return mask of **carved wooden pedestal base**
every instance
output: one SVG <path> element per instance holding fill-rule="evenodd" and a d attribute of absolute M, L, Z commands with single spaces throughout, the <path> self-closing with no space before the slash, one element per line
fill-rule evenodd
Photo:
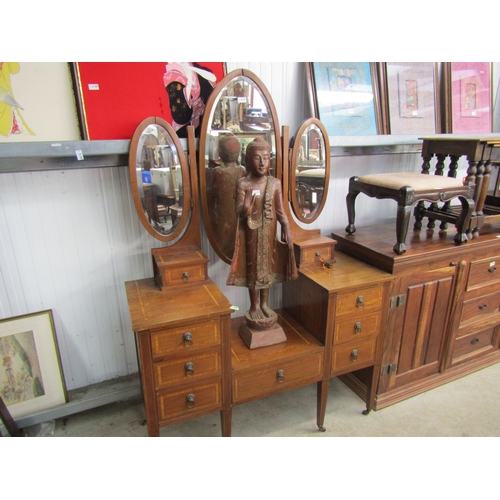
<path fill-rule="evenodd" d="M 288 339 L 287 338 L 283 329 L 279 324 L 276 324 L 271 328 L 264 330 L 256 330 L 249 327 L 247 323 L 243 323 L 239 326 L 238 333 L 249 349 L 253 349 L 272 345 L 284 342 Z"/>

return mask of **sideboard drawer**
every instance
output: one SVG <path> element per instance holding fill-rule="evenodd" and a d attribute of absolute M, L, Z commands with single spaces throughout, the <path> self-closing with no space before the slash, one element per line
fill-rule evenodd
<path fill-rule="evenodd" d="M 195 381 L 201 378 L 219 375 L 221 374 L 221 359 L 220 352 L 217 350 L 194 355 L 180 357 L 182 358 L 172 359 L 154 364 L 155 387 L 158 389 L 166 387 L 174 384 L 191 381 Z"/>
<path fill-rule="evenodd" d="M 176 391 L 170 391 L 163 394 L 161 393 L 157 395 L 158 417 L 161 422 L 162 421 L 185 416 L 207 410 L 216 410 L 222 407 L 221 381 L 209 382 L 211 383 L 193 385 L 191 384 L 184 386 Z"/>
<path fill-rule="evenodd" d="M 495 313 L 499 314 L 500 298 L 500 294 L 498 293 L 491 294 L 466 301 L 464 301 L 460 320 L 460 325 L 463 326 L 463 324 Z"/>
<path fill-rule="evenodd" d="M 337 298 L 336 309 L 335 313 L 336 317 L 345 315 L 360 314 L 364 314 L 380 310 L 382 305 L 383 297 L 383 287 L 373 287 L 375 288 L 361 289 L 355 292 L 344 294 L 339 294 Z"/>
<path fill-rule="evenodd" d="M 488 346 L 492 346 L 495 328 L 490 328 L 480 332 L 476 332 L 456 339 L 453 355 L 454 360 L 462 356 L 473 353 Z"/>
<path fill-rule="evenodd" d="M 356 343 L 343 347 L 334 348 L 332 354 L 332 376 L 339 372 L 350 371 L 354 371 L 367 365 L 374 363 L 375 359 L 377 339 L 373 338 L 364 342 Z"/>
<path fill-rule="evenodd" d="M 151 336 L 152 353 L 154 358 L 181 351 L 194 350 L 220 344 L 220 325 L 218 320 L 214 321 L 190 325 L 189 327 L 182 327 L 157 331 L 152 331 Z"/>
<path fill-rule="evenodd" d="M 381 313 L 373 313 L 366 315 L 358 315 L 346 320 L 338 321 L 335 323 L 333 344 L 336 345 L 349 341 L 358 340 L 363 340 L 369 337 L 378 335 L 380 331 L 380 323 Z"/>
<path fill-rule="evenodd" d="M 232 387 L 232 395 L 233 403 L 237 403 L 264 395 L 294 387 L 297 387 L 321 380 L 323 369 L 323 353 L 319 352 L 309 356 L 301 357 L 292 360 L 282 361 L 278 360 L 260 367 L 244 369 L 233 372 Z"/>
<path fill-rule="evenodd" d="M 495 282 L 500 280 L 500 256 L 496 256 L 490 258 L 471 262 L 470 270 L 467 285 L 467 290 L 481 286 L 491 282 Z"/>

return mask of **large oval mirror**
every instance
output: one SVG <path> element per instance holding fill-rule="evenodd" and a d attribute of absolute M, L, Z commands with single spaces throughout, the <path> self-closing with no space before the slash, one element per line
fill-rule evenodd
<path fill-rule="evenodd" d="M 327 132 L 323 124 L 317 118 L 310 118 L 303 122 L 293 141 L 290 172 L 290 198 L 294 214 L 301 222 L 310 223 L 318 218 L 326 202 L 330 175 L 330 150 Z"/>
<path fill-rule="evenodd" d="M 134 202 L 141 221 L 150 234 L 161 241 L 168 242 L 176 240 L 186 229 L 191 205 L 191 194 L 187 159 L 180 142 L 173 128 L 164 119 L 157 117 L 149 117 L 142 121 L 138 126 L 131 141 L 129 156 L 130 180 Z"/>
<path fill-rule="evenodd" d="M 208 100 L 202 125 L 199 149 L 200 186 L 203 215 L 207 235 L 213 248 L 221 259 L 227 263 L 231 262 L 234 250 L 237 220 L 235 208 L 235 191 L 237 179 L 246 174 L 245 163 L 245 153 L 247 145 L 258 137 L 265 139 L 271 146 L 271 167 L 270 174 L 281 179 L 282 171 L 281 145 L 277 115 L 271 96 L 259 78 L 248 70 L 239 69 L 230 73 L 219 82 Z"/>

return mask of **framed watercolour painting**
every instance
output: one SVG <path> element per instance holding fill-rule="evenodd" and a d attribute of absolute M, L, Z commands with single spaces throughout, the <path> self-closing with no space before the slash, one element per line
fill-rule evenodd
<path fill-rule="evenodd" d="M 225 75 L 225 65 L 221 62 L 180 63 L 172 62 L 77 62 L 72 64 L 75 91 L 78 103 L 80 123 L 84 139 L 97 140 L 130 139 L 139 123 L 147 116 L 157 116 L 164 119 L 173 126 L 179 137 L 186 137 L 186 127 L 193 124 L 197 136 L 207 99 L 215 85 Z"/>
<path fill-rule="evenodd" d="M 81 136 L 78 122 L 70 68 L 66 62 L 0 62 L 0 144 L 6 142 L 67 141 L 80 140 Z"/>
<path fill-rule="evenodd" d="M 61 366 L 59 353 L 51 310 L 0 320 L 0 357 L 3 361 L 0 365 L 0 394 L 10 413 L 14 419 L 54 407 L 67 402 L 67 394 Z"/>
<path fill-rule="evenodd" d="M 379 96 L 377 63 L 361 62 L 314 62 L 308 64 L 309 79 L 312 90 L 311 95 L 313 100 L 314 114 L 324 124 L 329 136 L 374 135 L 383 133 Z"/>
<path fill-rule="evenodd" d="M 445 64 L 446 123 L 448 133 L 463 134 L 492 133 L 492 95 L 491 72 L 491 62 L 452 62 Z"/>
<path fill-rule="evenodd" d="M 388 62 L 380 64 L 382 105 L 385 115 L 385 121 L 387 125 L 387 133 L 395 135 L 426 135 L 440 133 L 440 117 L 438 99 L 438 78 L 437 63 L 429 62 Z"/>

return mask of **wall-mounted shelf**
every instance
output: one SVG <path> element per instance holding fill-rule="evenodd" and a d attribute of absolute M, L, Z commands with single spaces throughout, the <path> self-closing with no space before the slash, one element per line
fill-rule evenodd
<path fill-rule="evenodd" d="M 90 141 L 80 141 L 44 142 L 4 143 L 0 144 L 0 173 L 6 173 L 57 170 L 128 166 L 128 157 L 130 145 L 130 140 L 112 140 Z M 362 156 L 378 154 L 397 154 L 420 153 L 422 148 L 422 143 L 417 136 L 393 136 L 376 135 L 372 136 L 338 136 L 329 138 L 331 156 Z"/>

